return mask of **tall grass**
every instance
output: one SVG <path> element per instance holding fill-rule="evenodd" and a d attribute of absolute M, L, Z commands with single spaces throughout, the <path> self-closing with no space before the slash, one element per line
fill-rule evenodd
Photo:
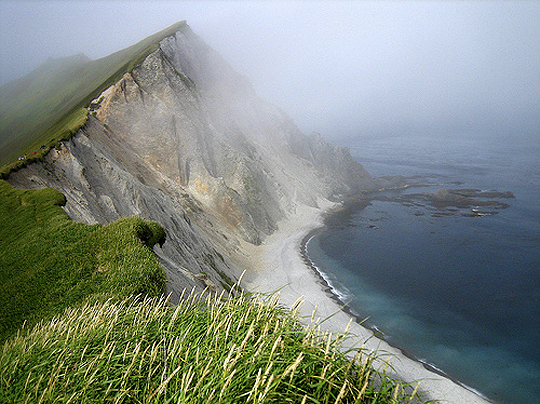
<path fill-rule="evenodd" d="M 299 322 L 295 311 L 286 311 L 277 306 L 277 297 L 269 301 L 256 296 L 249 298 L 243 295 L 226 299 L 219 296 L 191 295 L 185 296 L 177 307 L 170 307 L 165 298 L 133 297 L 114 302 L 108 301 L 68 310 L 62 315 L 29 331 L 23 331 L 5 344 L 0 355 L 0 395 L 6 403 L 247 403 L 412 403 L 417 394 L 405 394 L 403 386 L 373 369 L 373 356 L 359 349 L 351 360 L 339 349 L 345 335 L 334 336 L 321 330 L 315 325 L 304 326 Z"/>
<path fill-rule="evenodd" d="M 43 319 L 62 312 L 67 307 L 81 304 L 87 299 L 92 299 L 127 296 L 140 293 L 156 296 L 163 292 L 165 284 L 164 272 L 151 248 L 155 243 L 164 243 L 165 231 L 156 223 L 144 221 L 136 217 L 125 218 L 107 225 L 89 225 L 73 222 L 61 207 L 65 202 L 65 197 L 59 192 L 52 189 L 32 190 L 18 190 L 0 179 L 0 342 L 17 331 L 24 322 L 32 325 Z"/>

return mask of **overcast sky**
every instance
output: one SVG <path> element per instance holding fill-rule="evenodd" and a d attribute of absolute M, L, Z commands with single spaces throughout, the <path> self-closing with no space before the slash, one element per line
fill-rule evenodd
<path fill-rule="evenodd" d="M 421 1 L 417 2 L 349 1 L 269 1 L 265 2 L 199 1 L 48 1 L 0 0 L 0 84 L 24 75 L 50 57 L 60 57 L 82 52 L 94 59 L 124 48 L 178 21 L 183 19 L 236 69 L 249 78 L 259 95 L 284 109 L 306 134 L 315 131 L 328 135 L 434 133 L 444 135 L 526 134 L 540 138 L 540 1 Z"/>

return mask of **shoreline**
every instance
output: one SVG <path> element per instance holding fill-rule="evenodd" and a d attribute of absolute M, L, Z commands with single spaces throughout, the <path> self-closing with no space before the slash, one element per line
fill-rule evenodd
<path fill-rule="evenodd" d="M 300 318 L 319 320 L 322 328 L 332 332 L 342 333 L 352 319 L 349 335 L 344 344 L 343 348 L 362 348 L 368 351 L 377 351 L 381 366 L 387 360 L 394 370 L 390 376 L 410 383 L 419 382 L 423 400 L 437 400 L 442 403 L 465 404 L 482 404 L 493 403 L 464 384 L 452 379 L 441 371 L 379 338 L 373 330 L 359 323 L 360 319 L 347 309 L 320 272 L 316 269 L 307 254 L 306 245 L 311 237 L 324 229 L 324 218 L 339 212 L 339 205 L 325 201 L 320 201 L 321 208 L 298 206 L 296 212 L 279 223 L 279 230 L 267 238 L 261 246 L 256 247 L 258 253 L 251 255 L 256 261 L 253 272 L 247 273 L 243 283 L 248 291 L 266 293 L 279 291 L 281 305 L 290 308 L 299 299 L 304 300 L 299 310 Z"/>
<path fill-rule="evenodd" d="M 313 271 L 317 277 L 323 289 L 331 299 L 335 301 L 337 305 L 339 305 L 341 310 L 354 319 L 357 324 L 372 332 L 374 337 L 379 339 L 394 348 L 400 351 L 407 358 L 423 365 L 426 370 L 448 379 L 463 388 L 475 394 L 489 403 L 496 404 L 495 402 L 484 396 L 478 391 L 455 378 L 447 374 L 442 370 L 431 364 L 417 357 L 410 352 L 388 341 L 376 326 L 368 326 L 362 318 L 351 309 L 346 303 L 342 301 L 338 294 L 334 292 L 336 290 L 324 276 L 322 271 L 315 265 L 309 256 L 308 251 L 308 245 L 312 238 L 320 232 L 324 231 L 325 226 L 312 230 L 302 239 L 300 247 L 300 254 L 307 267 Z"/>

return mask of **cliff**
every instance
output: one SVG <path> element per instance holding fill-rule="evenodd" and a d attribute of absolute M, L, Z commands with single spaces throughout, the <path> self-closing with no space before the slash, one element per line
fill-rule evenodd
<path fill-rule="evenodd" d="M 167 240 L 162 249 L 155 248 L 165 269 L 173 299 L 185 287 L 220 289 L 228 287 L 249 262 L 242 247 L 245 243 L 258 244 L 277 229 L 279 221 L 294 214 L 298 205 L 317 207 L 322 200 L 336 201 L 374 186 L 374 181 L 361 165 L 353 160 L 347 150 L 330 145 L 320 135 L 304 136 L 285 113 L 258 98 L 246 78 L 238 74 L 185 24 L 180 24 L 176 32 L 163 38 L 134 68 L 126 70 L 120 78 L 89 103 L 89 118 L 85 126 L 71 139 L 47 154 L 43 161 L 11 174 L 8 181 L 15 187 L 24 188 L 52 187 L 62 192 L 67 198 L 65 209 L 72 219 L 88 223 L 107 223 L 125 216 L 135 215 L 158 222 L 166 229 Z"/>

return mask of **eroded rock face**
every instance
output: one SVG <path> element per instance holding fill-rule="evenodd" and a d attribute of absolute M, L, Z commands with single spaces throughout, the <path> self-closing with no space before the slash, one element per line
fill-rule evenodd
<path fill-rule="evenodd" d="M 66 196 L 67 202 L 64 208 L 72 219 L 90 224 L 111 222 L 121 217 L 134 215 L 159 222 L 166 230 L 167 238 L 162 248 L 156 246 L 154 250 L 160 256 L 168 278 L 168 289 L 175 301 L 183 289 L 202 289 L 211 284 L 220 289 L 226 280 L 221 274 L 234 278 L 241 271 L 230 261 L 226 263 L 224 256 L 229 250 L 238 248 L 238 242 L 233 235 L 223 233 L 220 227 L 214 225 L 215 219 L 203 211 L 201 204 L 193 199 L 176 184 L 144 164 L 126 158 L 121 162 L 113 157 L 108 149 L 90 137 L 80 134 L 57 150 L 50 152 L 44 163 L 32 165 L 10 176 L 10 182 L 17 187 L 26 188 L 54 187 Z M 86 129 L 90 133 L 101 125 L 94 121 L 89 124 Z M 207 274 L 203 279 L 200 274 Z"/>
<path fill-rule="evenodd" d="M 315 206 L 321 198 L 336 199 L 372 186 L 374 182 L 364 168 L 354 161 L 347 150 L 329 145 L 318 135 L 304 136 L 281 110 L 259 99 L 245 78 L 233 71 L 216 53 L 186 27 L 174 35 L 163 40 L 159 48 L 148 56 L 141 65 L 101 94 L 86 126 L 59 150 L 52 151 L 43 162 L 11 175 L 10 182 L 17 187 L 53 187 L 64 193 L 68 201 L 65 209 L 73 219 L 89 223 L 106 223 L 128 215 L 137 215 L 159 222 L 167 230 L 167 242 L 159 253 L 167 270 L 172 290 L 177 291 L 183 286 L 207 286 L 218 289 L 241 271 L 234 258 L 240 244 L 246 242 L 257 244 L 276 229 L 279 220 L 293 213 L 298 204 Z"/>

